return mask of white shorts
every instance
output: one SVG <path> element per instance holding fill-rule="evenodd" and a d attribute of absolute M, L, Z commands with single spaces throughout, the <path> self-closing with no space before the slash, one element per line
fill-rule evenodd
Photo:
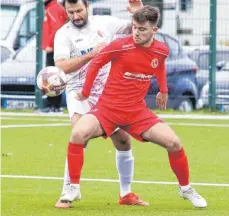
<path fill-rule="evenodd" d="M 66 94 L 67 106 L 68 111 L 70 119 L 71 121 L 71 119 L 75 113 L 83 115 L 89 112 L 93 107 L 96 104 L 97 98 L 93 98 L 93 97 L 83 101 L 80 101 L 75 98 L 77 91 L 71 91 Z M 119 130 L 121 128 L 116 128 L 112 134 Z"/>
<path fill-rule="evenodd" d="M 77 100 L 75 97 L 77 92 L 75 91 L 71 91 L 67 93 L 66 96 L 67 107 L 70 119 L 72 118 L 72 117 L 75 113 L 83 115 L 90 111 L 91 109 L 94 105 L 93 103 L 89 101 L 89 99 L 82 101 Z"/>

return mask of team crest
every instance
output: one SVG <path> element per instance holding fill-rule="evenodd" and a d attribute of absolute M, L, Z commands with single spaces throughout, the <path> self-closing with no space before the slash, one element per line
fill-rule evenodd
<path fill-rule="evenodd" d="M 152 68 L 157 68 L 158 66 L 158 58 L 157 60 L 156 58 L 152 60 L 151 64 Z"/>

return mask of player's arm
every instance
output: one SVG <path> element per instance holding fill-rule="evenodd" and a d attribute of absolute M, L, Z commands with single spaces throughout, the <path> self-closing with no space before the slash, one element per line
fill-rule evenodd
<path fill-rule="evenodd" d="M 90 61 L 98 54 L 101 49 L 105 47 L 105 44 L 103 43 L 98 44 L 92 51 L 82 56 L 73 57 L 73 58 L 70 57 L 71 49 L 71 43 L 67 37 L 61 31 L 57 31 L 54 41 L 54 55 L 55 65 L 61 69 L 66 73 L 70 73 L 75 71 L 79 69 Z"/>
<path fill-rule="evenodd" d="M 111 43 L 102 50 L 91 62 L 88 67 L 86 78 L 84 86 L 82 90 L 78 95 L 80 97 L 76 98 L 79 100 L 83 100 L 89 97 L 91 89 L 96 78 L 99 70 L 101 68 L 106 64 L 111 61 L 111 62 L 115 60 L 117 58 L 119 51 L 119 40 L 117 40 Z"/>
<path fill-rule="evenodd" d="M 67 74 L 67 73 L 71 73 L 79 69 L 84 65 L 88 63 L 93 57 L 91 54 L 92 53 L 88 53 L 82 56 L 72 58 L 64 59 L 60 59 L 55 62 L 55 65 L 61 69 Z"/>
<path fill-rule="evenodd" d="M 109 16 L 107 17 L 108 24 L 108 28 L 110 28 L 111 32 L 112 30 L 114 35 L 124 34 L 128 34 L 132 33 L 132 22 L 130 18 L 130 20 L 120 19 L 116 17 Z M 127 8 L 131 15 L 137 10 L 143 6 L 142 1 L 140 0 L 128 0 L 129 4 Z"/>
<path fill-rule="evenodd" d="M 93 59 L 99 52 L 101 48 L 94 48 L 93 50 L 89 52 L 84 55 L 76 57 L 64 59 L 60 59 L 55 62 L 55 65 L 61 69 L 66 73 L 71 73 L 75 71 L 80 69 L 83 66 Z M 99 44 L 99 47 L 103 47 L 103 45 Z"/>
<path fill-rule="evenodd" d="M 158 70 L 156 74 L 156 78 L 159 86 L 160 92 L 157 94 L 156 99 L 156 104 L 161 110 L 165 110 L 168 98 L 168 90 L 167 86 L 166 69 L 164 59 L 163 61 L 160 68 Z"/>
<path fill-rule="evenodd" d="M 129 6 L 127 6 L 128 11 L 132 14 L 142 7 L 143 7 L 143 5 L 142 0 L 129 0 L 128 3 L 129 1 Z"/>
<path fill-rule="evenodd" d="M 156 74 L 156 77 L 159 87 L 161 93 L 168 93 L 167 83 L 166 72 L 165 62 L 163 60 L 163 62 L 158 70 Z"/>

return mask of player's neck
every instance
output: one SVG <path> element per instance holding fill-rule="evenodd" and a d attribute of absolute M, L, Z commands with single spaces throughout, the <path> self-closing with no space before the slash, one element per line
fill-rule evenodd
<path fill-rule="evenodd" d="M 150 47 L 152 44 L 154 40 L 153 36 L 151 39 L 151 40 L 141 46 L 145 47 Z"/>

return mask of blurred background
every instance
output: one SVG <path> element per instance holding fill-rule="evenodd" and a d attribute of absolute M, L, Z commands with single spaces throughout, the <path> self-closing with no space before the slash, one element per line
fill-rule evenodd
<path fill-rule="evenodd" d="M 170 54 L 166 61 L 166 65 L 169 94 L 168 108 L 187 112 L 207 108 L 211 111 L 229 112 L 229 18 L 227 14 L 229 10 L 229 0 L 143 0 L 143 3 L 154 6 L 159 7 L 161 12 L 161 19 L 159 25 L 159 32 L 156 36 L 156 38 L 168 44 Z M 1 18 L 1 91 L 1 106 L 5 109 L 44 109 L 47 103 L 46 98 L 36 87 L 36 75 L 44 66 L 45 56 L 41 48 L 42 23 L 44 16 L 44 8 L 42 0 L 1 0 L 1 10 L 0 14 Z M 89 15 L 109 15 L 118 17 L 124 19 L 131 19 L 126 8 L 128 0 L 90 0 Z M 147 103 L 150 108 L 156 109 L 155 96 L 159 90 L 155 79 L 153 79 L 146 98 Z M 61 103 L 61 107 L 66 107 L 66 99 L 64 94 Z"/>

